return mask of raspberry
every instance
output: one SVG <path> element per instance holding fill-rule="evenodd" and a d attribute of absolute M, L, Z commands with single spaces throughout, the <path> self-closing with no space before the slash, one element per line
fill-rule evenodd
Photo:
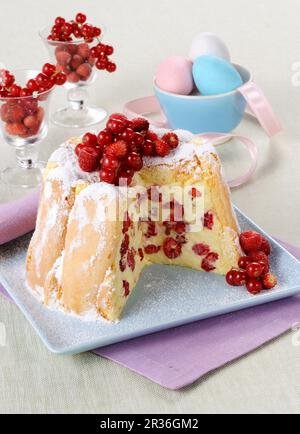
<path fill-rule="evenodd" d="M 176 238 L 176 242 L 181 246 L 185 245 L 188 242 L 186 237 L 183 233 L 183 235 L 177 235 Z"/>
<path fill-rule="evenodd" d="M 213 213 L 209 211 L 210 212 L 206 212 L 204 216 L 204 227 L 210 230 L 212 230 L 214 225 L 214 217 Z"/>
<path fill-rule="evenodd" d="M 122 258 L 119 263 L 120 271 L 123 272 L 125 271 L 127 266 L 126 262 L 124 258 Z"/>
<path fill-rule="evenodd" d="M 122 159 L 126 157 L 128 151 L 128 147 L 126 142 L 122 140 L 120 140 L 108 146 L 106 150 L 106 154 L 114 156 L 119 159 Z M 99 143 L 99 139 L 98 137 L 98 141 Z"/>
<path fill-rule="evenodd" d="M 145 247 L 145 250 L 144 248 L 146 254 L 154 254 L 158 253 L 161 249 L 161 247 L 159 246 L 153 245 L 149 245 Z"/>
<path fill-rule="evenodd" d="M 168 144 L 161 140 L 156 140 L 155 142 L 155 146 L 156 154 L 161 157 L 165 157 L 169 155 L 171 150 Z"/>
<path fill-rule="evenodd" d="M 252 231 L 247 231 L 249 232 L 245 232 L 240 235 L 240 244 L 244 252 L 247 253 L 261 250 L 263 238 L 262 237 L 259 233 Z"/>
<path fill-rule="evenodd" d="M 169 237 L 164 241 L 163 248 L 164 252 L 166 256 L 170 259 L 174 259 L 178 258 L 181 254 L 182 252 L 182 248 L 177 242 L 174 238 Z"/>
<path fill-rule="evenodd" d="M 194 245 L 193 248 L 194 253 L 199 256 L 207 256 L 210 251 L 210 249 L 208 245 L 201 243 Z"/>
<path fill-rule="evenodd" d="M 267 290 L 273 289 L 277 284 L 278 282 L 277 278 L 274 274 L 268 273 L 268 274 L 264 276 L 263 281 L 263 288 Z"/>
<path fill-rule="evenodd" d="M 136 132 L 141 132 L 149 130 L 150 124 L 148 120 L 144 118 L 137 118 L 132 120 L 132 130 Z"/>
<path fill-rule="evenodd" d="M 175 149 L 178 147 L 179 143 L 179 139 L 177 135 L 174 133 L 170 132 L 166 134 L 162 137 L 162 140 L 168 144 L 171 149 Z"/>
<path fill-rule="evenodd" d="M 271 246 L 268 240 L 264 238 L 262 240 L 261 250 L 268 256 L 271 254 Z"/>
<path fill-rule="evenodd" d="M 127 297 L 130 295 L 130 286 L 128 282 L 129 281 L 123 281 L 124 296 Z"/>
<path fill-rule="evenodd" d="M 78 159 L 80 168 L 85 172 L 92 172 L 96 170 L 99 166 L 99 153 L 95 148 L 90 146 L 85 146 L 81 151 Z"/>
<path fill-rule="evenodd" d="M 209 253 L 206 257 L 202 262 L 202 269 L 207 272 L 210 272 L 215 270 L 216 269 L 215 264 L 219 258 L 219 255 L 216 253 Z"/>

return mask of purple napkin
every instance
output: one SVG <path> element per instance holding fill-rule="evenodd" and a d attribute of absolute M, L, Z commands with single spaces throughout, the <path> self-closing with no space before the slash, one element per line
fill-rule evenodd
<path fill-rule="evenodd" d="M 294 324 L 300 322 L 300 296 L 281 301 L 202 321 L 111 346 L 93 351 L 97 355 L 105 357 L 126 367 L 169 389 L 177 390 L 193 383 L 203 376 L 252 351 L 291 329 Z M 280 243 L 300 260 L 300 249 L 282 242 Z M 0 225 L 0 240 L 4 239 L 8 240 L 8 236 L 4 237 Z M 17 232 L 19 236 L 21 224 L 16 224 Z M 0 291 L 3 295 L 8 296 L 4 289 L 0 287 Z M 13 235 L 13 231 L 7 226 L 8 233 Z M 1 207 L 0 209 L 0 222 L 3 216 Z M 31 200 L 31 206 L 35 202 Z"/>
<path fill-rule="evenodd" d="M 37 191 L 22 199 L 16 202 L 0 205 L 0 245 L 17 238 L 29 232 L 34 229 L 36 220 L 39 197 L 39 192 Z"/>

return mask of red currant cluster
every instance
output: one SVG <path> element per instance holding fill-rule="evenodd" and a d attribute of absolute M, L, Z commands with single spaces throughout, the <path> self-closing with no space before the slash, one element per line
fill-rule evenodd
<path fill-rule="evenodd" d="M 75 21 L 66 22 L 63 17 L 57 17 L 51 33 L 48 37 L 48 41 L 53 41 L 56 46 L 55 55 L 58 69 L 67 75 L 67 81 L 71 83 L 77 83 L 81 81 L 87 81 L 90 77 L 94 66 L 100 70 L 105 70 L 111 73 L 115 72 L 117 68 L 116 64 L 112 62 L 109 58 L 114 52 L 114 48 L 110 45 L 106 45 L 100 42 L 99 38 L 102 33 L 101 29 L 86 23 L 86 16 L 80 12 L 76 17 Z M 95 46 L 91 47 L 95 40 L 99 43 Z M 84 40 L 80 45 L 76 39 Z M 66 42 L 66 44 L 55 44 L 55 42 Z"/>
<path fill-rule="evenodd" d="M 82 13 L 78 13 L 75 19 L 68 22 L 62 17 L 57 17 L 53 26 L 51 30 L 51 34 L 48 36 L 48 40 L 55 41 L 66 42 L 70 42 L 76 39 L 85 39 L 86 42 L 91 43 L 93 42 L 94 38 L 99 38 L 102 33 L 101 29 L 90 24 L 86 23 L 87 19 L 86 15 Z"/>
<path fill-rule="evenodd" d="M 83 171 L 90 172 L 100 170 L 100 179 L 105 182 L 118 185 L 121 179 L 126 179 L 130 186 L 135 172 L 140 171 L 143 167 L 143 157 L 167 156 L 170 152 L 178 146 L 179 140 L 176 134 L 172 133 L 168 133 L 160 140 L 156 134 L 149 129 L 149 122 L 143 118 L 137 118 L 130 121 L 122 114 L 113 114 L 109 119 L 104 130 L 100 132 L 98 136 L 90 133 L 85 134 L 83 138 L 83 142 L 76 147 L 76 153 L 78 157 L 80 166 Z"/>
<path fill-rule="evenodd" d="M 0 70 L 0 98 L 3 98 L 0 110 L 0 116 L 2 121 L 6 124 L 5 127 L 7 134 L 14 136 L 18 136 L 22 138 L 27 138 L 38 134 L 41 125 L 44 118 L 44 109 L 38 104 L 48 99 L 48 92 L 56 85 L 63 85 L 66 81 L 66 75 L 56 70 L 55 66 L 48 63 L 43 66 L 42 73 L 38 74 L 35 78 L 30 79 L 27 83 L 25 88 L 15 83 L 15 78 L 13 74 L 6 70 Z"/>
<path fill-rule="evenodd" d="M 246 285 L 248 291 L 252 294 L 257 295 L 263 290 L 269 290 L 274 288 L 277 284 L 277 279 L 275 275 L 270 272 L 270 265 L 269 256 L 271 252 L 270 242 L 258 233 L 251 231 L 249 232 L 245 232 L 240 235 L 240 244 L 246 256 L 241 257 L 238 264 L 240 269 L 233 269 L 227 273 L 226 279 L 228 284 L 232 286 L 242 286 Z"/>

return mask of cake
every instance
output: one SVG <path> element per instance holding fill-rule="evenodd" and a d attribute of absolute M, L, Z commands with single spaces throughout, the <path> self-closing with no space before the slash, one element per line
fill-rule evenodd
<path fill-rule="evenodd" d="M 43 187 L 35 231 L 29 247 L 27 259 L 27 283 L 31 291 L 38 295 L 44 304 L 84 318 L 103 318 L 110 321 L 119 321 L 123 309 L 130 295 L 134 290 L 144 268 L 152 263 L 188 267 L 199 271 L 224 275 L 238 264 L 241 253 L 239 242 L 239 230 L 228 187 L 223 177 L 222 166 L 214 147 L 185 131 L 175 131 L 179 139 L 179 146 L 164 157 L 144 157 L 144 167 L 134 175 L 130 191 L 130 198 L 120 195 L 120 187 L 101 181 L 98 171 L 86 173 L 79 167 L 76 146 L 82 142 L 80 138 L 71 138 L 53 153 L 44 172 Z M 192 211 L 195 206 L 194 201 L 200 204 L 201 214 L 194 220 L 186 215 L 186 196 L 189 200 Z M 160 139 L 168 131 L 158 129 L 153 131 Z M 165 196 L 164 191 L 166 187 L 173 194 Z M 185 191 L 183 200 L 177 191 Z"/>

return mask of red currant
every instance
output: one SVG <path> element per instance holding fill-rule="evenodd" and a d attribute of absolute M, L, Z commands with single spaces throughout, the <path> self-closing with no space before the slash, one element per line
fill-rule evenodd
<path fill-rule="evenodd" d="M 135 134 L 134 131 L 130 128 L 127 128 L 123 131 L 122 136 L 122 140 L 127 141 L 125 142 L 129 142 L 134 138 Z"/>
<path fill-rule="evenodd" d="M 27 88 L 23 88 L 20 93 L 20 97 L 27 97 L 32 96 L 33 92 Z"/>
<path fill-rule="evenodd" d="M 94 27 L 93 32 L 93 36 L 96 38 L 100 36 L 102 32 L 102 30 L 100 28 L 96 27 Z"/>
<path fill-rule="evenodd" d="M 111 73 L 115 72 L 117 68 L 116 64 L 112 62 L 108 62 L 107 68 L 106 68 L 109 73 Z"/>
<path fill-rule="evenodd" d="M 246 284 L 247 280 L 247 275 L 245 271 L 240 271 L 238 270 L 234 272 L 234 282 L 235 286 L 244 286 Z"/>
<path fill-rule="evenodd" d="M 113 171 L 118 169 L 120 164 L 118 159 L 112 156 L 105 155 L 102 162 L 102 167 L 106 169 L 111 170 Z"/>
<path fill-rule="evenodd" d="M 19 97 L 22 89 L 21 87 L 15 84 L 11 86 L 10 93 L 12 97 Z"/>
<path fill-rule="evenodd" d="M 32 79 L 30 80 L 29 80 L 26 87 L 33 92 L 34 92 L 39 90 L 39 87 L 36 81 L 37 80 Z"/>
<path fill-rule="evenodd" d="M 257 278 L 261 277 L 264 269 L 262 265 L 260 263 L 256 263 L 254 262 L 249 264 L 248 264 L 246 269 L 247 275 L 251 278 Z"/>
<path fill-rule="evenodd" d="M 244 256 L 240 258 L 238 264 L 240 269 L 246 270 L 247 266 L 251 263 L 251 259 L 247 256 Z"/>
<path fill-rule="evenodd" d="M 116 119 L 113 119 L 108 121 L 107 126 L 108 130 L 109 130 L 114 134 L 119 134 L 123 132 L 126 127 L 126 125 L 124 121 Z"/>
<path fill-rule="evenodd" d="M 52 77 L 55 73 L 56 71 L 56 67 L 53 65 L 49 63 L 46 63 L 43 68 L 42 70 L 43 74 L 48 77 Z"/>
<path fill-rule="evenodd" d="M 234 281 L 236 270 L 230 270 L 227 274 L 226 276 L 226 280 L 229 285 L 232 286 L 236 286 Z"/>
<path fill-rule="evenodd" d="M 102 131 L 101 131 L 98 136 L 97 141 L 98 139 L 98 145 L 102 147 L 103 148 L 107 146 L 112 143 L 113 139 L 111 132 L 106 129 Z"/>
<path fill-rule="evenodd" d="M 84 24 L 85 23 L 87 19 L 86 15 L 82 13 L 78 13 L 76 16 L 76 22 L 80 24 Z"/>
<path fill-rule="evenodd" d="M 66 20 L 62 17 L 57 17 L 55 20 L 55 24 L 57 27 L 61 27 L 65 24 Z"/>
<path fill-rule="evenodd" d="M 263 287 L 262 282 L 259 281 L 255 279 L 250 279 L 246 284 L 248 292 L 249 292 L 254 295 L 256 295 L 260 293 L 262 291 Z"/>
<path fill-rule="evenodd" d="M 143 165 L 143 161 L 141 157 L 138 153 L 134 152 L 131 152 L 128 156 L 126 162 L 128 166 L 132 169 L 136 171 L 140 171 L 142 169 Z"/>
<path fill-rule="evenodd" d="M 97 144 L 97 136 L 95 134 L 87 133 L 83 136 L 83 142 L 85 145 L 92 146 L 96 146 Z"/>
<path fill-rule="evenodd" d="M 63 73 L 59 73 L 54 76 L 54 83 L 57 85 L 63 85 L 65 84 L 67 80 L 67 76 Z"/>
<path fill-rule="evenodd" d="M 111 56 L 114 52 L 114 48 L 112 46 L 106 45 L 105 50 L 106 55 Z"/>
<path fill-rule="evenodd" d="M 98 59 L 96 63 L 96 68 L 100 70 L 106 70 L 108 62 L 108 60 L 106 59 Z"/>
<path fill-rule="evenodd" d="M 111 184 L 114 184 L 116 180 L 116 175 L 115 171 L 113 171 L 106 169 L 101 169 L 100 172 L 100 177 L 101 181 Z"/>
<path fill-rule="evenodd" d="M 153 156 L 154 152 L 154 144 L 151 140 L 147 139 L 143 145 L 142 147 L 143 153 L 143 155 L 148 156 Z"/>

